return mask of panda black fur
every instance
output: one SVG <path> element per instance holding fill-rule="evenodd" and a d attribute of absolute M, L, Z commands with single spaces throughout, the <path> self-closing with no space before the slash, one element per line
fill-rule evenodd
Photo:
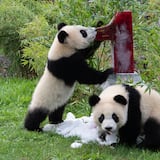
<path fill-rule="evenodd" d="M 113 73 L 113 69 L 110 68 L 103 72 L 97 71 L 94 69 L 89 67 L 86 61 L 86 59 L 93 55 L 96 49 L 99 47 L 100 43 L 95 41 L 96 33 L 96 28 L 90 27 L 86 27 L 78 25 L 67 25 L 63 23 L 58 25 L 58 32 L 56 36 L 48 54 L 48 60 L 46 65 L 45 70 L 41 78 L 34 91 L 31 102 L 29 106 L 28 112 L 26 116 L 24 124 L 25 128 L 32 131 L 36 130 L 37 131 L 41 131 L 40 124 L 48 115 L 50 123 L 56 124 L 62 122 L 62 116 L 64 111 L 65 105 L 66 105 L 74 90 L 75 84 L 76 81 L 80 83 L 87 84 L 101 84 L 106 80 L 109 75 Z"/>
<path fill-rule="evenodd" d="M 120 139 L 120 143 L 130 145 L 135 145 L 140 148 L 155 150 L 160 150 L 160 94 L 156 91 L 152 89 L 151 91 L 146 91 L 147 88 L 144 86 L 142 87 L 138 86 L 134 88 L 130 86 L 118 84 L 110 86 L 103 91 L 99 96 L 94 95 L 89 98 L 89 102 L 92 107 L 93 105 L 93 114 L 94 120 L 99 127 L 100 137 L 104 137 L 104 134 L 116 132 L 118 133 Z M 141 142 L 137 144 L 137 139 L 141 134 L 145 137 Z"/>

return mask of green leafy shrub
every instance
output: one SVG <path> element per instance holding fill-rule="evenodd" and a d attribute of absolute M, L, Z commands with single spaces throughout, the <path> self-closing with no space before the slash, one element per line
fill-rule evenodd
<path fill-rule="evenodd" d="M 159 75 L 160 71 L 160 51 L 159 53 L 160 47 L 160 26 L 158 26 L 158 22 L 160 15 L 160 5 L 157 4 L 156 8 L 154 1 L 153 3 L 149 2 L 148 4 L 147 2 L 143 5 L 143 9 L 142 11 L 141 5 L 136 8 L 137 14 L 135 11 L 134 18 L 134 23 L 133 27 L 134 31 L 134 48 L 135 54 L 134 56 L 136 61 L 137 67 L 136 67 L 139 71 L 142 77 L 142 79 L 146 81 L 151 83 L 155 83 L 156 87 L 160 85 L 159 81 L 160 77 Z M 157 3 L 159 3 L 158 0 Z"/>
<path fill-rule="evenodd" d="M 23 48 L 28 47 L 29 43 L 25 41 L 32 41 L 33 39 L 33 42 L 42 38 L 43 37 L 40 37 L 41 33 L 40 30 L 41 30 L 43 36 L 44 34 L 46 38 L 48 33 L 49 32 L 42 31 L 41 28 L 39 30 L 39 26 L 37 24 L 37 28 L 33 28 L 30 27 L 31 31 L 27 31 L 27 39 L 22 35 L 21 37 L 20 32 L 21 28 L 23 28 L 27 26 L 25 25 L 31 23 L 31 25 L 34 24 L 35 19 L 37 19 L 41 20 L 43 19 L 38 17 L 43 17 L 43 13 L 47 8 L 50 3 L 37 1 L 33 0 L 27 1 L 29 0 L 17 0 L 13 1 L 9 0 L 3 0 L 5 1 L 0 1 L 0 6 L 1 4 L 0 11 L 0 47 L 4 49 L 3 50 L 4 54 L 8 56 L 12 62 L 10 68 L 10 73 L 11 75 L 16 74 L 21 75 L 25 75 L 29 73 L 29 70 L 28 65 L 23 66 L 22 60 L 25 55 L 23 55 Z M 41 23 L 45 23 L 43 20 Z M 36 31 L 33 33 L 33 29 Z M 43 26 L 43 24 L 40 25 Z M 33 24 L 32 22 L 33 19 Z M 46 34 L 43 33 L 45 32 Z M 30 34 L 32 33 L 33 35 Z"/>
<path fill-rule="evenodd" d="M 31 21 L 34 15 L 32 12 L 25 7 L 19 3 L 14 2 L 16 1 L 5 0 L 5 1 L 0 2 L 0 41 L 0 45 L 3 49 L 4 54 L 8 56 L 11 59 L 12 63 L 11 69 L 13 69 L 13 70 L 19 66 L 20 62 L 20 42 L 21 44 L 20 40 L 18 30 L 26 23 Z"/>
<path fill-rule="evenodd" d="M 34 43 L 30 44 L 30 47 L 26 47 L 24 50 L 24 53 L 22 59 L 22 64 L 26 66 L 26 65 L 28 66 L 30 70 L 34 72 L 35 71 L 37 75 L 39 75 L 43 72 L 45 64 L 45 62 L 47 59 L 47 51 L 48 51 L 45 46 L 40 44 L 36 42 L 32 42 Z M 33 58 L 30 58 L 31 57 Z"/>
<path fill-rule="evenodd" d="M 56 27 L 58 23 L 63 22 L 70 24 L 78 24 L 88 26 L 95 26 L 98 20 L 102 20 L 107 25 L 117 11 L 130 10 L 132 11 L 133 18 L 134 46 L 135 60 L 137 69 L 146 81 L 153 81 L 159 82 L 159 78 L 160 58 L 159 54 L 160 46 L 160 27 L 158 26 L 160 6 L 158 0 L 149 0 L 141 2 L 136 0 L 99 0 L 88 2 L 89 1 L 77 0 L 73 1 L 71 0 L 65 1 L 57 0 L 53 3 L 52 1 L 18 0 L 13 1 L 7 0 L 1 2 L 0 15 L 0 36 L 2 37 L 0 40 L 6 54 L 13 58 L 18 65 L 22 63 L 27 69 L 34 70 L 38 75 L 42 74 L 47 57 L 47 53 L 51 45 L 57 31 Z M 97 53 L 93 58 L 89 60 L 89 64 L 99 69 L 103 69 L 107 66 L 111 64 L 110 42 L 106 41 L 101 46 Z M 144 63 L 147 63 L 147 68 L 144 68 Z"/>

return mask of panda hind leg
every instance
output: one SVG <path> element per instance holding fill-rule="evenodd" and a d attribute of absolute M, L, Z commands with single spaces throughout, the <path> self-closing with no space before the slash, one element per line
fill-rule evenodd
<path fill-rule="evenodd" d="M 27 114 L 24 122 L 24 126 L 27 130 L 32 131 L 38 131 L 38 132 L 42 131 L 42 128 L 40 128 L 40 123 L 45 120 L 47 116 L 49 111 L 47 109 L 40 107 L 42 108 L 37 108 L 31 111 L 29 110 Z"/>
<path fill-rule="evenodd" d="M 50 112 L 49 115 L 49 122 L 52 124 L 57 124 L 63 122 L 62 117 L 63 117 L 63 113 L 65 108 L 65 105 L 64 105 L 60 107 L 55 110 Z"/>
<path fill-rule="evenodd" d="M 155 120 L 156 119 L 151 118 L 149 119 L 148 119 L 144 126 L 144 132 L 145 138 L 139 146 L 141 148 L 147 149 L 151 150 L 156 151 L 160 149 L 160 123 Z"/>

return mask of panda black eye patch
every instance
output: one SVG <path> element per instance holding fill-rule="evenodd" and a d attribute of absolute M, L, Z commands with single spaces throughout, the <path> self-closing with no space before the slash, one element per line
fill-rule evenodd
<path fill-rule="evenodd" d="M 80 30 L 80 32 L 84 38 L 87 37 L 87 32 L 84 30 Z"/>
<path fill-rule="evenodd" d="M 101 114 L 101 115 L 98 119 L 100 123 L 102 123 L 105 117 L 104 118 L 104 114 Z"/>
<path fill-rule="evenodd" d="M 117 123 L 119 122 L 119 118 L 114 112 L 112 115 L 113 120 Z"/>

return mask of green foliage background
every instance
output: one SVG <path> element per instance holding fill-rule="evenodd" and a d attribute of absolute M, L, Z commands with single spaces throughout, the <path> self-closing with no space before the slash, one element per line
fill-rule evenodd
<path fill-rule="evenodd" d="M 38 75 L 41 75 L 47 58 L 47 54 L 57 31 L 56 27 L 58 23 L 63 22 L 70 24 L 78 24 L 88 26 L 94 26 L 98 20 L 102 20 L 106 25 L 117 11 L 131 10 L 133 14 L 134 47 L 136 64 L 137 69 L 141 73 L 143 78 L 148 81 L 156 81 L 160 78 L 158 74 L 160 70 L 160 44 L 160 28 L 158 24 L 160 13 L 160 5 L 158 0 L 148 0 L 144 1 L 132 0 L 98 0 L 89 2 L 84 0 L 77 0 L 73 1 L 71 0 L 65 1 L 59 0 L 53 1 L 41 0 L 37 1 L 33 0 L 0 0 L 0 45 L 3 49 L 3 53 L 10 57 L 12 61 L 12 65 L 10 68 L 12 75 L 16 72 L 23 75 L 27 74 L 29 70 L 32 71 Z M 105 42 L 99 51 L 89 63 L 95 67 L 103 69 L 107 65 L 111 63 L 108 59 L 110 56 L 110 49 L 109 42 Z M 144 69 L 144 63 L 148 65 L 148 69 Z"/>
<path fill-rule="evenodd" d="M 63 22 L 70 24 L 79 24 L 87 26 L 94 26 L 100 19 L 107 25 L 115 13 L 115 12 L 125 10 L 131 10 L 133 15 L 134 48 L 136 69 L 141 75 L 144 80 L 160 90 L 160 21 L 160 0 L 141 0 L 141 2 L 137 0 L 94 0 L 91 2 L 84 0 L 55 0 L 54 3 L 50 0 L 0 0 L 0 51 L 11 59 L 12 65 L 10 68 L 10 75 L 26 76 L 31 73 L 40 76 L 43 72 L 47 57 L 47 54 L 57 31 L 56 27 L 58 23 Z M 37 79 L 5 78 L 0 78 L 0 129 L 0 159 L 5 160 L 15 159 L 18 160 L 63 160 L 67 159 L 74 160 L 100 160 L 104 159 L 111 160 L 143 160 L 159 160 L 160 154 L 123 146 L 119 146 L 115 149 L 105 147 L 92 143 L 85 145 L 81 148 L 75 150 L 70 148 L 70 144 L 77 138 L 70 138 L 66 139 L 54 134 L 49 133 L 43 134 L 25 131 L 23 127 L 23 121 L 26 113 L 27 107 L 30 102 L 33 91 L 37 83 Z M 66 109 L 65 114 L 71 111 L 78 117 L 90 114 L 90 109 L 87 102 L 88 96 L 97 91 L 90 86 L 77 85 L 75 92 Z M 111 65 L 111 61 L 110 46 L 109 42 L 104 42 L 93 58 L 89 60 L 90 65 L 98 69 L 103 69 L 107 66 Z"/>

